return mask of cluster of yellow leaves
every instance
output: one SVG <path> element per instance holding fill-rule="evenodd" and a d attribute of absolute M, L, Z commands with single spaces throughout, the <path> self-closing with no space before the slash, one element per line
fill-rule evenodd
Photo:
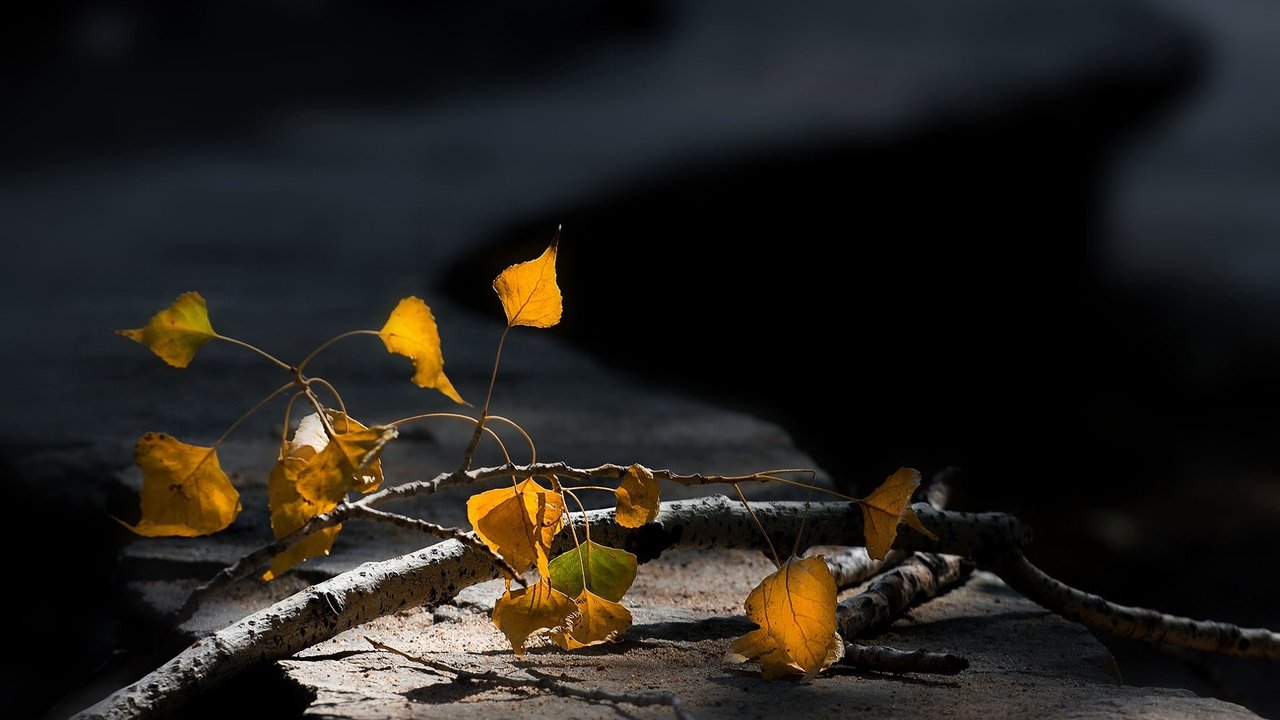
<path fill-rule="evenodd" d="M 329 410 L 326 414 L 333 432 L 332 440 L 319 414 L 311 414 L 302 419 L 291 441 L 271 471 L 268 482 L 268 500 L 274 537 L 280 539 L 296 531 L 317 515 L 331 511 L 352 491 L 367 493 L 377 490 L 383 479 L 380 457 L 381 449 L 397 435 L 394 427 L 367 427 L 338 411 Z M 342 525 L 336 525 L 313 534 L 273 558 L 270 568 L 262 577 L 266 580 L 273 579 L 303 560 L 328 554 Z"/>

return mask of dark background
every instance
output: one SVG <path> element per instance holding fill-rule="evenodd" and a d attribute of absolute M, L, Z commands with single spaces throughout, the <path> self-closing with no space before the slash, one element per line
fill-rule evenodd
<path fill-rule="evenodd" d="M 374 259 L 421 266 L 443 292 L 472 307 L 491 302 L 483 278 L 538 251 L 562 222 L 561 284 L 571 301 L 561 333 L 614 364 L 781 423 L 841 486 L 864 490 L 899 465 L 961 468 L 954 507 L 1015 511 L 1039 531 L 1033 558 L 1069 582 L 1123 602 L 1254 626 L 1280 627 L 1274 546 L 1280 538 L 1280 388 L 1273 379 L 1280 355 L 1280 131 L 1278 9 L 1257 1 L 899 3 L 890 9 L 815 2 L 780 11 L 768 3 L 572 2 L 539 5 L 492 2 L 234 2 L 188 7 L 158 2 L 57 2 L 25 6 L 1 30 L 4 105 L 0 176 L 8 413 L 4 465 L 27 519 L 75 516 L 81 556 L 58 567 L 38 552 L 14 562 L 49 588 L 28 630 L 16 630 L 12 677 L 24 677 L 32 658 L 64 665 L 11 688 L 14 705 L 38 713 L 89 676 L 131 630 L 94 625 L 104 611 L 70 588 L 109 581 L 119 530 L 98 521 L 104 500 L 94 484 L 110 463 L 76 448 L 102 422 L 81 416 L 84 389 L 49 368 L 101 362 L 79 321 L 90 304 L 140 318 L 171 295 L 236 270 L 223 295 L 274 281 L 281 293 L 314 291 L 315 282 L 375 287 Z M 1280 715 L 1276 669 L 1256 662 L 1162 653 L 1108 640 L 1129 683 L 1180 685 Z M 6 545 L 22 548 L 48 526 L 13 522 Z M 288 272 L 298 253 L 309 260 L 305 281 Z M 41 463 L 59 448 L 76 463 Z M 168 267 L 201 271 L 159 280 Z"/>

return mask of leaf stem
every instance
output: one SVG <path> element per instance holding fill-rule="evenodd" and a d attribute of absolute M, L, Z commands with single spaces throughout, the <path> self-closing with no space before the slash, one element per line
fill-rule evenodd
<path fill-rule="evenodd" d="M 291 374 L 295 374 L 296 370 L 294 367 L 265 351 L 253 345 L 243 341 L 216 333 L 215 332 L 213 338 L 244 348 L 261 356 L 274 364 L 278 367 Z"/>
<path fill-rule="evenodd" d="M 775 567 L 781 567 L 782 564 L 767 532 L 758 518 L 752 509 L 737 483 L 731 483 L 748 514 L 758 529 L 765 540 L 768 546 L 775 563 Z"/>
<path fill-rule="evenodd" d="M 504 344 L 511 327 L 509 324 L 503 331 L 498 343 L 490 379 L 484 403 L 473 435 L 464 453 L 460 469 L 463 473 L 469 470 L 474 453 L 478 445 L 489 410 Z"/>
<path fill-rule="evenodd" d="M 342 333 L 326 341 L 316 348 L 301 361 L 296 368 L 297 372 L 301 373 L 317 355 L 337 342 L 350 337 L 360 335 L 380 335 L 379 331 L 371 330 L 355 330 Z"/>

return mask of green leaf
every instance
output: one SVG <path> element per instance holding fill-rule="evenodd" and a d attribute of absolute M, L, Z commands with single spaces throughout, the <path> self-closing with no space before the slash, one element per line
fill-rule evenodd
<path fill-rule="evenodd" d="M 635 579 L 637 566 L 636 556 L 624 550 L 605 546 L 587 540 L 579 548 L 566 552 L 549 563 L 549 574 L 552 586 L 570 597 L 577 597 L 584 589 L 583 568 L 585 563 L 587 576 L 586 588 L 594 594 L 614 602 L 620 601 Z"/>

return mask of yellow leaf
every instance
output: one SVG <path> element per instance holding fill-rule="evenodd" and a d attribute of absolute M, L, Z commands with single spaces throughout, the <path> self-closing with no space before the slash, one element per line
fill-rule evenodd
<path fill-rule="evenodd" d="M 556 281 L 555 263 L 559 239 L 553 241 L 537 259 L 509 266 L 495 279 L 493 286 L 501 301 L 510 327 L 518 325 L 542 328 L 554 326 L 560 321 L 562 312 L 562 297 Z"/>
<path fill-rule="evenodd" d="M 806 679 L 827 667 L 842 654 L 843 646 L 836 631 L 836 589 L 834 580 L 821 555 L 802 559 L 791 558 L 754 588 L 745 602 L 746 616 L 760 627 L 734 641 L 729 659 L 738 662 L 753 660 L 759 661 L 765 678 L 802 673 Z"/>
<path fill-rule="evenodd" d="M 271 525 L 275 539 L 283 538 L 301 527 L 314 516 L 332 510 L 337 503 L 311 503 L 296 491 L 297 475 L 307 463 L 307 459 L 295 456 L 287 456 L 280 459 L 273 468 L 268 481 L 268 500 L 271 513 Z M 309 558 L 328 555 L 334 540 L 341 529 L 341 524 L 316 532 L 273 558 L 269 570 L 261 577 L 268 581 L 278 577 L 297 564 Z M 314 456 L 314 451 L 308 446 L 301 446 L 300 454 Z"/>
<path fill-rule="evenodd" d="M 352 489 L 368 493 L 382 482 L 382 471 L 378 457 L 385 445 L 397 435 L 396 428 L 389 426 L 376 426 L 368 428 L 339 412 L 327 411 L 334 431 L 334 442 L 330 443 L 317 413 L 307 416 L 300 423 L 289 453 L 295 457 L 305 457 L 309 462 L 298 471 L 296 488 L 299 494 L 311 502 L 321 504 L 341 502 Z M 315 455 L 300 455 L 301 448 L 309 448 Z"/>
<path fill-rule="evenodd" d="M 491 620 L 507 637 L 517 655 L 522 654 L 528 637 L 538 630 L 554 628 L 563 624 L 576 609 L 575 603 L 567 596 L 551 587 L 548 581 L 542 580 L 531 586 L 513 591 L 508 589 L 496 603 Z"/>
<path fill-rule="evenodd" d="M 568 618 L 568 628 L 560 628 L 552 632 L 551 639 L 562 648 L 570 650 L 611 641 L 630 627 L 632 622 L 631 613 L 622 605 L 594 594 L 584 588 L 575 601 L 577 611 Z"/>
<path fill-rule="evenodd" d="M 506 487 L 479 493 L 468 499 L 467 506 L 468 518 L 477 534 L 492 550 L 500 555 L 518 572 L 522 572 L 536 562 L 541 576 L 548 577 L 548 553 L 552 539 L 563 525 L 564 504 L 563 495 L 544 488 L 530 477 L 515 487 Z"/>
<path fill-rule="evenodd" d="M 635 464 L 628 468 L 619 486 L 615 491 L 617 502 L 615 515 L 618 523 L 624 527 L 636 528 L 656 520 L 659 509 L 660 482 L 655 479 L 650 471 L 642 466 Z"/>
<path fill-rule="evenodd" d="M 183 368 L 187 367 L 200 347 L 217 336 L 210 323 L 204 298 L 198 292 L 188 292 L 179 296 L 170 307 L 155 314 L 145 326 L 141 328 L 115 331 L 119 334 L 147 346 L 172 367 Z"/>
<path fill-rule="evenodd" d="M 382 329 L 378 333 L 388 351 L 411 358 L 416 369 L 411 381 L 420 387 L 437 389 L 458 404 L 466 404 L 444 373 L 444 364 L 438 328 L 431 310 L 423 300 L 413 296 L 401 299 Z"/>
<path fill-rule="evenodd" d="M 892 545 L 896 537 L 898 524 L 909 507 L 910 499 L 920 481 L 920 474 L 917 470 L 909 468 L 900 468 L 866 498 L 859 501 L 864 519 L 864 536 L 868 554 L 872 559 L 883 559 Z"/>
<path fill-rule="evenodd" d="M 143 472 L 143 484 L 141 492 L 141 520 L 136 526 L 124 525 L 137 534 L 147 536 L 178 536 L 191 537 L 210 534 L 222 530 L 232 523 L 241 509 L 238 493 L 221 468 L 214 448 L 188 445 L 162 433 L 148 433 L 141 437 L 135 447 L 136 462 Z"/>

